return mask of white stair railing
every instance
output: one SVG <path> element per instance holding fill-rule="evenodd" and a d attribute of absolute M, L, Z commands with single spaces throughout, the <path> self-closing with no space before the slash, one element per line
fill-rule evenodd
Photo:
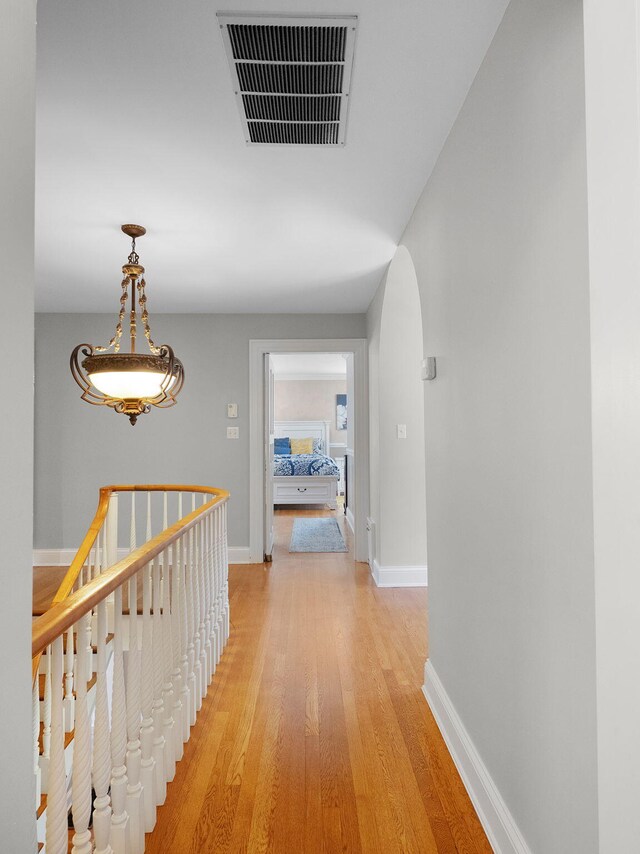
<path fill-rule="evenodd" d="M 157 806 L 165 801 L 166 792 L 216 668 L 227 637 L 226 505 L 228 493 L 203 487 L 111 487 L 100 492 L 104 518 L 94 520 L 92 536 L 83 543 L 84 553 L 75 562 L 76 577 L 65 580 L 69 592 L 33 623 L 34 687 L 34 775 L 46 793 L 46 808 L 38 824 L 46 854 L 67 854 L 71 840 L 72 854 L 144 854 L 145 835 L 155 827 Z M 117 495 L 126 492 L 131 496 L 129 556 L 111 563 L 118 553 Z M 146 493 L 146 543 L 137 549 L 136 495 Z M 191 512 L 183 517 L 183 493 L 191 493 Z M 163 493 L 161 510 L 154 515 L 153 493 Z M 44 671 L 44 701 L 40 700 L 38 674 Z M 175 506 L 177 522 L 169 524 L 170 509 Z M 153 518 L 162 532 L 152 538 Z"/>

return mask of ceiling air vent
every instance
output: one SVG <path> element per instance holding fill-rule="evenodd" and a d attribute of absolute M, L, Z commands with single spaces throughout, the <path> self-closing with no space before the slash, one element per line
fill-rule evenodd
<path fill-rule="evenodd" d="M 247 145 L 310 145 L 343 146 L 346 138 L 346 125 L 357 21 L 357 16 L 318 17 L 262 16 L 217 13 L 231 70 L 233 84 Z"/>

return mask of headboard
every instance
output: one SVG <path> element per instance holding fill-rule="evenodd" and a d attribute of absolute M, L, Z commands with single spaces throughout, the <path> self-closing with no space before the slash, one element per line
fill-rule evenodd
<path fill-rule="evenodd" d="M 321 439 L 324 454 L 330 456 L 330 421 L 274 421 L 274 437 L 307 438 Z"/>

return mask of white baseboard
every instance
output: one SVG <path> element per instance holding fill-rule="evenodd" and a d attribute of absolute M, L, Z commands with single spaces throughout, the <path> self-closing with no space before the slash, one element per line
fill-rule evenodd
<path fill-rule="evenodd" d="M 372 570 L 372 575 L 377 586 L 380 587 L 426 587 L 428 584 L 427 566 L 382 566 L 374 558 Z"/>
<path fill-rule="evenodd" d="M 69 566 L 77 553 L 77 549 L 71 548 L 60 548 L 56 549 L 33 549 L 33 566 Z M 117 553 L 118 561 L 129 554 L 129 549 L 123 548 L 119 548 Z"/>
<path fill-rule="evenodd" d="M 58 549 L 33 549 L 33 566 L 69 566 L 75 556 L 77 550 L 70 548 L 62 548 Z M 250 559 L 250 551 L 248 547 L 228 547 L 229 564 L 247 564 L 252 562 Z M 125 548 L 119 548 L 117 555 L 119 560 L 125 557 L 129 554 L 129 550 Z"/>
<path fill-rule="evenodd" d="M 250 564 L 254 562 L 251 559 L 249 547 L 230 547 L 228 549 L 228 558 L 229 564 Z"/>
<path fill-rule="evenodd" d="M 345 517 L 346 515 L 346 521 L 351 531 L 355 536 L 355 519 L 353 513 L 349 507 L 347 507 Z"/>
<path fill-rule="evenodd" d="M 432 712 L 495 854 L 531 854 L 530 850 L 454 707 L 431 662 L 427 661 L 425 667 L 425 679 L 423 691 Z"/>

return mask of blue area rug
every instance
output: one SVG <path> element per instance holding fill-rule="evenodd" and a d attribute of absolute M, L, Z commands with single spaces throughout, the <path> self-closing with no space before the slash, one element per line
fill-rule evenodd
<path fill-rule="evenodd" d="M 288 552 L 349 552 L 337 521 L 333 518 L 295 518 Z"/>

